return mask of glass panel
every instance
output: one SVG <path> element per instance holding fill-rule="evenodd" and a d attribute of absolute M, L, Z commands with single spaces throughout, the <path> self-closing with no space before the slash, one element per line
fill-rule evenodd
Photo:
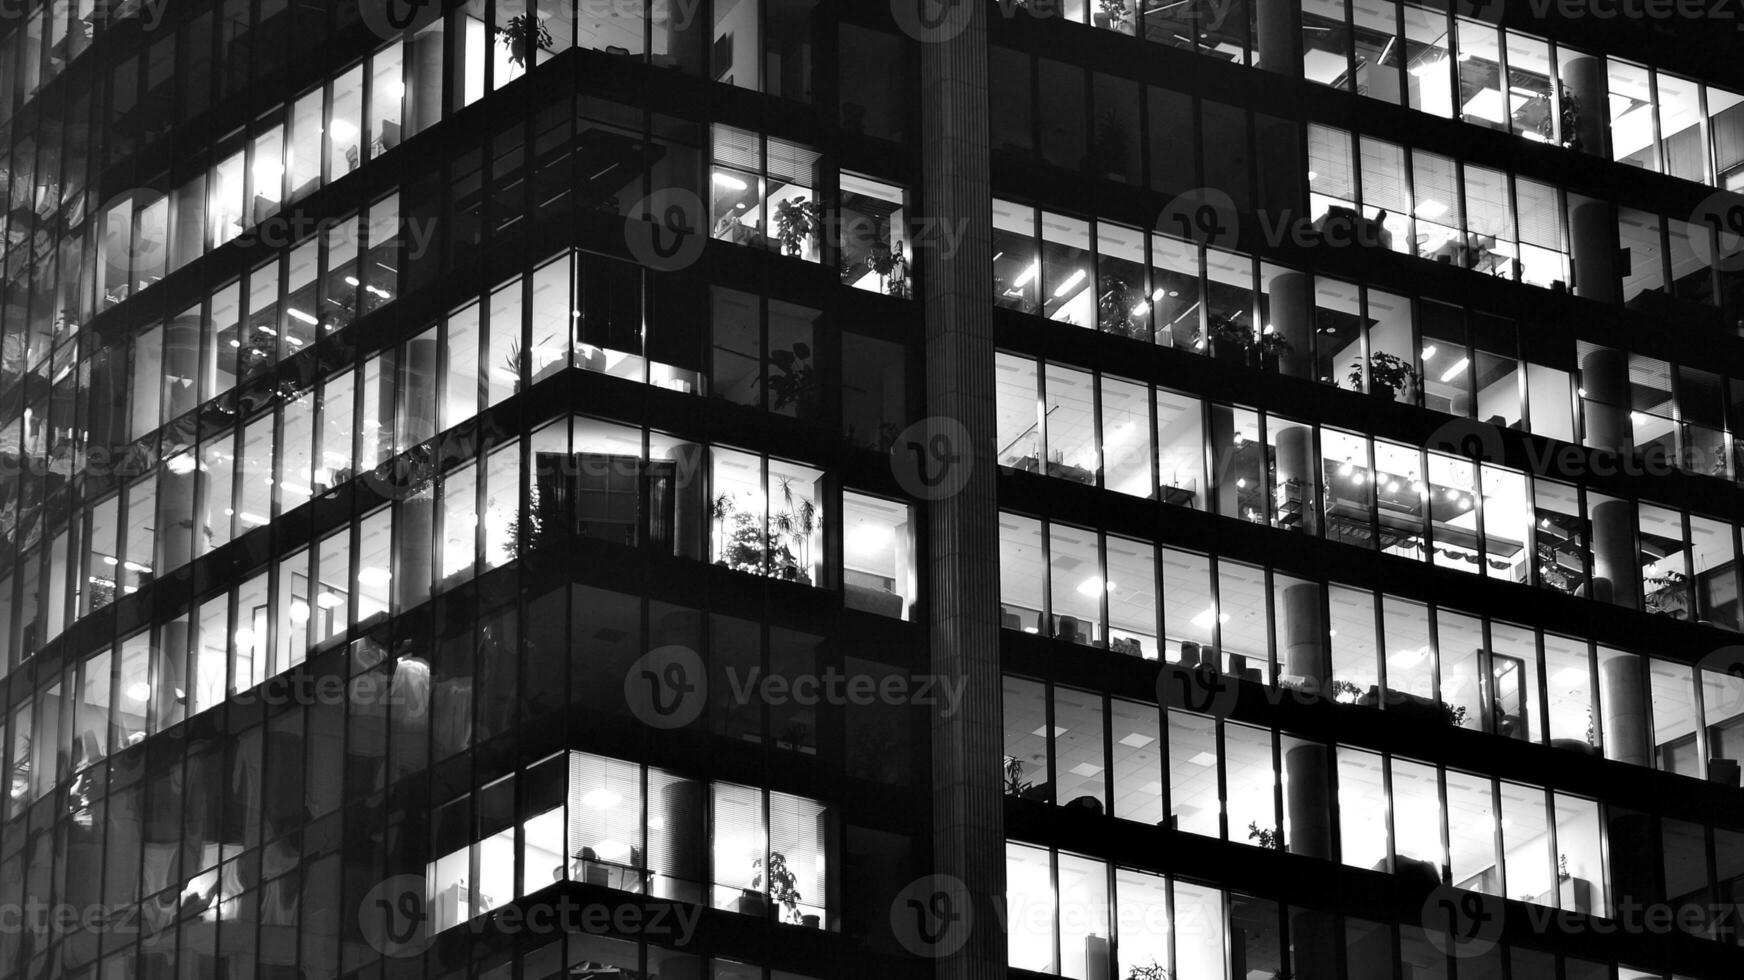
<path fill-rule="evenodd" d="M 1173 829 L 1215 838 L 1220 835 L 1221 808 L 1218 785 L 1218 755 L 1215 719 L 1172 709 L 1168 712 L 1170 821 Z"/>

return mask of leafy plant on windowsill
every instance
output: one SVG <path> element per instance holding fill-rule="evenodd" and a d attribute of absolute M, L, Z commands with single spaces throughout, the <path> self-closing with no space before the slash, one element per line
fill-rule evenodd
<path fill-rule="evenodd" d="M 1003 772 L 1004 782 L 1004 791 L 1006 795 L 1021 797 L 1034 786 L 1031 781 L 1023 779 L 1024 766 L 1022 762 L 1014 756 L 1004 756 Z"/>
<path fill-rule="evenodd" d="M 802 418 L 816 414 L 819 389 L 813 362 L 813 353 L 809 345 L 803 342 L 796 342 L 791 349 L 771 351 L 768 360 L 779 372 L 770 374 L 764 381 L 772 396 L 771 410 L 780 412 L 794 405 Z"/>
<path fill-rule="evenodd" d="M 1441 703 L 1440 708 L 1444 718 L 1451 725 L 1455 727 L 1462 726 L 1468 714 L 1467 706 L 1460 705 L 1450 705 L 1446 703 Z"/>
<path fill-rule="evenodd" d="M 1108 29 L 1119 31 L 1125 31 L 1130 12 L 1127 8 L 1127 0 L 1099 0 L 1100 12 L 1105 16 Z"/>
<path fill-rule="evenodd" d="M 1396 355 L 1384 352 L 1374 352 L 1368 358 L 1370 393 L 1390 399 L 1396 399 L 1400 393 L 1411 390 L 1418 384 L 1419 376 L 1409 363 Z M 1363 380 L 1363 362 L 1359 359 L 1352 362 L 1347 378 L 1352 389 L 1361 391 Z"/>
<path fill-rule="evenodd" d="M 778 482 L 784 510 L 771 516 L 770 525 L 772 544 L 778 535 L 787 540 L 781 545 L 780 554 L 785 560 L 777 571 L 778 577 L 811 585 L 809 555 L 811 538 L 817 529 L 819 517 L 816 506 L 809 498 L 795 498 L 791 478 L 779 477 Z"/>
<path fill-rule="evenodd" d="M 766 876 L 763 862 L 760 858 L 753 861 L 753 875 L 750 887 L 754 890 L 762 890 L 766 879 L 769 898 L 781 909 L 783 919 L 793 924 L 799 924 L 801 919 L 797 904 L 804 898 L 797 888 L 797 876 L 787 867 L 787 860 L 783 852 L 773 851 L 769 856 Z"/>
<path fill-rule="evenodd" d="M 1358 685 L 1348 680 L 1340 679 L 1334 679 L 1330 687 L 1330 691 L 1334 701 L 1338 703 L 1355 704 L 1367 693 Z M 1341 696 L 1349 697 L 1348 701 L 1342 700 Z"/>
<path fill-rule="evenodd" d="M 1167 968 L 1159 964 L 1153 959 L 1149 964 L 1132 966 L 1129 971 L 1126 980 L 1172 980 L 1172 976 Z"/>
<path fill-rule="evenodd" d="M 1095 134 L 1092 146 L 1089 169 L 1094 173 L 1119 178 L 1125 175 L 1131 139 L 1128 129 L 1118 115 L 1112 111 L 1105 111 L 1095 120 Z"/>
<path fill-rule="evenodd" d="M 1279 832 L 1274 829 L 1266 829 L 1258 827 L 1257 822 L 1250 822 L 1248 830 L 1248 839 L 1254 842 L 1261 848 L 1281 850 L 1283 846 Z"/>
<path fill-rule="evenodd" d="M 1688 613 L 1688 595 L 1686 591 L 1687 577 L 1684 573 L 1672 570 L 1659 575 L 1646 575 L 1643 582 L 1652 589 L 1644 596 L 1646 612 L 1671 616 Z"/>
<path fill-rule="evenodd" d="M 494 28 L 495 38 L 507 48 L 507 56 L 511 63 L 525 70 L 535 49 L 551 52 L 554 40 L 550 32 L 536 16 L 524 13 L 511 17 L 505 25 Z"/>
<path fill-rule="evenodd" d="M 817 237 L 822 223 L 822 208 L 818 203 L 797 197 L 779 202 L 774 217 L 779 248 L 782 254 L 797 257 L 802 256 L 808 244 Z"/>
<path fill-rule="evenodd" d="M 880 242 L 873 245 L 867 259 L 868 267 L 879 279 L 881 293 L 901 298 L 910 298 L 911 290 L 907 273 L 908 263 L 901 242 Z"/>
<path fill-rule="evenodd" d="M 1098 307 L 1100 326 L 1103 331 L 1132 339 L 1148 339 L 1148 331 L 1133 322 L 1144 307 L 1144 300 L 1141 291 L 1132 287 L 1123 279 L 1112 274 L 1102 276 Z"/>

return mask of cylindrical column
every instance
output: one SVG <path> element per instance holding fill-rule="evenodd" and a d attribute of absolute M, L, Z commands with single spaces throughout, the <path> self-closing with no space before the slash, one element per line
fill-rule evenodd
<path fill-rule="evenodd" d="M 1304 583 L 1288 586 L 1284 592 L 1284 618 L 1286 645 L 1283 655 L 1283 673 L 1300 679 L 1313 690 L 1324 692 L 1330 683 L 1331 675 L 1326 648 L 1327 633 L 1318 583 Z"/>
<path fill-rule="evenodd" d="M 1607 758 L 1646 767 L 1651 763 L 1647 734 L 1646 705 L 1639 661 L 1635 656 L 1614 656 L 1600 665 L 1603 730 L 1602 734 Z"/>
<path fill-rule="evenodd" d="M 675 447 L 672 454 L 676 467 L 674 503 L 674 552 L 677 557 L 699 560 L 705 560 L 704 530 L 705 526 L 705 508 L 704 504 L 705 482 L 702 466 L 704 458 L 701 445 L 686 443 Z"/>
<path fill-rule="evenodd" d="M 1300 62 L 1296 54 L 1298 31 L 1296 21 L 1296 4 L 1291 0 L 1256 0 L 1257 47 L 1260 67 L 1265 70 L 1293 77 L 1299 76 L 1301 71 Z"/>
<path fill-rule="evenodd" d="M 1592 528 L 1593 580 L 1592 599 L 1638 609 L 1641 594 L 1639 556 L 1636 548 L 1632 507 L 1626 500 L 1603 500 L 1593 507 L 1590 516 Z"/>
<path fill-rule="evenodd" d="M 1599 157 L 1608 157 L 1608 104 L 1606 71 L 1603 59 L 1591 56 L 1578 56 L 1561 66 L 1564 140 L 1573 140 L 1577 148 Z"/>
<path fill-rule="evenodd" d="M 1633 446 L 1628 354 L 1624 351 L 1601 347 L 1585 355 L 1581 361 L 1581 388 L 1583 392 L 1585 446 L 1619 453 L 1631 451 Z"/>
<path fill-rule="evenodd" d="M 1290 832 L 1287 844 L 1290 853 L 1328 860 L 1333 860 L 1333 826 L 1331 808 L 1331 792 L 1328 778 L 1329 764 L 1327 747 L 1317 742 L 1294 746 L 1285 753 L 1285 770 L 1287 778 L 1286 806 L 1290 823 Z"/>
<path fill-rule="evenodd" d="M 1615 209 L 1608 202 L 1584 198 L 1573 200 L 1570 210 L 1571 246 L 1574 271 L 1574 291 L 1577 296 L 1607 303 L 1616 303 L 1621 301 L 1621 286 L 1619 270 L 1619 255 L 1620 247 Z"/>
<path fill-rule="evenodd" d="M 433 479 L 434 474 L 417 468 L 410 459 L 402 459 L 395 465 L 400 468 L 392 485 L 410 494 L 399 505 L 395 530 L 397 560 L 393 578 L 397 609 L 405 610 L 429 598 L 434 572 L 435 501 L 431 487 L 419 485 Z M 434 339 L 421 339 L 408 342 L 400 373 L 398 449 L 402 452 L 435 436 L 436 408 L 438 345 Z"/>
<path fill-rule="evenodd" d="M 1306 425 L 1289 425 L 1278 430 L 1276 461 L 1280 489 L 1276 507 L 1276 517 L 1285 527 L 1314 533 L 1317 527 L 1316 486 L 1312 430 Z"/>
<path fill-rule="evenodd" d="M 1273 277 L 1268 286 L 1270 298 L 1269 316 L 1273 334 L 1289 345 L 1289 350 L 1280 356 L 1280 372 L 1291 377 L 1310 378 L 1313 370 L 1312 344 L 1313 340 L 1310 285 L 1308 276 L 1302 272 L 1288 271 Z"/>
<path fill-rule="evenodd" d="M 1235 467 L 1228 465 L 1237 448 L 1234 441 L 1235 429 L 1233 410 L 1227 406 L 1213 405 L 1210 412 L 1210 422 L 1213 451 L 1211 460 L 1213 471 L 1214 512 L 1223 516 L 1240 517 L 1239 488 L 1236 483 Z"/>
<path fill-rule="evenodd" d="M 651 868 L 667 878 L 655 882 L 656 895 L 682 901 L 697 901 L 702 898 L 706 875 L 706 829 L 707 797 L 703 782 L 684 780 L 661 787 L 659 806 L 664 819 L 664 828 L 653 842 L 655 849 Z"/>

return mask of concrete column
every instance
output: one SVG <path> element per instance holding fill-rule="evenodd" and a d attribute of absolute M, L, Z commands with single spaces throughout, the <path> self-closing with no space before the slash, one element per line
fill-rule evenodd
<path fill-rule="evenodd" d="M 443 101 L 443 32 L 431 31 L 415 35 L 409 45 L 409 61 L 411 68 L 410 100 L 406 131 L 408 135 L 418 133 L 440 121 Z"/>
<path fill-rule="evenodd" d="M 1614 452 L 1628 452 L 1633 448 L 1629 370 L 1627 352 L 1602 347 L 1587 354 L 1580 363 L 1580 382 L 1584 395 L 1585 445 Z"/>
<path fill-rule="evenodd" d="M 682 901 L 701 901 L 704 897 L 707 872 L 706 821 L 708 799 L 704 783 L 686 780 L 662 786 L 658 807 L 665 820 L 665 833 L 655 844 L 659 849 L 651 855 L 651 866 L 676 880 L 663 883 L 656 881 L 653 886 L 658 895 Z M 663 889 L 671 894 L 661 894 Z"/>
<path fill-rule="evenodd" d="M 1601 58 L 1581 55 L 1561 67 L 1560 73 L 1565 92 L 1565 110 L 1567 97 L 1572 96 L 1575 101 L 1575 113 L 1578 117 L 1572 131 L 1563 131 L 1563 139 L 1575 139 L 1579 148 L 1588 153 L 1605 158 L 1609 158 L 1609 107 L 1605 66 Z"/>
<path fill-rule="evenodd" d="M 1319 584 L 1305 583 L 1290 586 L 1285 589 L 1283 610 L 1286 644 L 1282 659 L 1283 673 L 1303 678 L 1322 691 L 1330 684 L 1331 674 L 1326 642 L 1328 635 L 1320 599 Z"/>
<path fill-rule="evenodd" d="M 1290 480 L 1300 481 L 1299 500 L 1295 505 L 1296 523 L 1288 526 L 1314 533 L 1317 527 L 1317 479 L 1318 467 L 1314 465 L 1313 433 L 1310 427 L 1302 425 L 1292 425 L 1280 430 L 1277 435 L 1277 475 L 1280 486 Z M 1287 502 L 1280 499 L 1279 506 Z"/>
<path fill-rule="evenodd" d="M 1643 766 L 1651 765 L 1646 713 L 1646 702 L 1639 660 L 1633 656 L 1618 656 L 1600 665 L 1603 735 L 1607 758 Z"/>
<path fill-rule="evenodd" d="M 165 330 L 162 369 L 166 379 L 165 400 L 162 418 L 173 420 L 197 406 L 199 398 L 198 383 L 200 375 L 199 359 L 202 325 L 197 315 L 173 319 Z"/>
<path fill-rule="evenodd" d="M 195 493 L 197 482 L 197 471 L 191 468 L 185 473 L 178 473 L 166 468 L 161 472 L 158 484 L 157 509 L 160 519 L 158 540 L 161 550 L 155 573 L 159 578 L 186 566 L 194 557 L 195 535 L 200 533 L 201 522 L 195 519 Z"/>
<path fill-rule="evenodd" d="M 1290 909 L 1290 926 L 1294 960 L 1292 972 L 1285 974 L 1297 980 L 1339 980 L 1335 956 L 1341 940 L 1337 917 L 1330 912 L 1294 906 Z M 1357 971 L 1357 959 L 1353 955 L 1352 978 L 1371 976 Z M 1384 972 L 1373 976 L 1391 976 Z"/>
<path fill-rule="evenodd" d="M 1627 501 L 1607 500 L 1598 504 L 1591 511 L 1593 567 L 1592 598 L 1632 608 L 1639 608 L 1641 594 L 1639 554 L 1635 544 L 1633 509 Z"/>
<path fill-rule="evenodd" d="M 1294 747 L 1283 755 L 1286 776 L 1285 805 L 1291 829 L 1286 843 L 1290 853 L 1328 860 L 1335 860 L 1331 779 L 1331 762 L 1325 745 L 1309 744 Z M 1304 679 L 1308 689 L 1330 698 L 1331 667 L 1327 642 L 1328 632 L 1318 584 L 1307 583 L 1288 586 L 1283 595 L 1284 648 L 1279 651 L 1283 673 Z M 1295 909 L 1292 915 L 1292 928 L 1298 952 L 1298 976 L 1303 980 L 1335 980 L 1335 950 L 1340 942 L 1336 917 L 1309 909 Z"/>
<path fill-rule="evenodd" d="M 1240 518 L 1239 495 L 1232 458 L 1235 451 L 1233 409 L 1226 406 L 1213 405 L 1210 411 L 1210 426 L 1213 451 L 1211 456 L 1213 500 L 1214 513 Z"/>
<path fill-rule="evenodd" d="M 964 697 L 956 713 L 931 717 L 933 871 L 960 879 L 968 893 L 954 899 L 974 901 L 976 923 L 961 948 L 936 960 L 933 974 L 941 980 L 1004 980 L 1007 954 L 1002 930 L 979 925 L 998 921 L 990 899 L 1005 893 L 1004 798 L 1002 790 L 1002 692 L 999 651 L 1000 622 L 992 314 L 990 160 L 986 4 L 962 4 L 954 8 L 965 27 L 947 39 L 921 42 L 922 198 L 931 213 L 967 229 L 956 250 L 917 249 L 920 294 L 924 297 L 927 415 L 957 423 L 968 432 L 967 445 L 954 447 L 968 479 L 960 492 L 924 502 L 928 563 L 926 582 L 931 672 L 950 684 L 963 684 Z"/>
<path fill-rule="evenodd" d="M 1620 244 L 1615 208 L 1607 202 L 1589 199 L 1573 200 L 1570 211 L 1571 237 L 1575 295 L 1607 303 L 1616 303 L 1621 301 Z"/>
<path fill-rule="evenodd" d="M 1291 351 L 1280 358 L 1280 373 L 1293 377 L 1310 378 L 1313 372 L 1313 333 L 1309 276 L 1300 272 L 1290 271 L 1275 276 L 1268 285 L 1270 300 L 1269 315 L 1274 334 L 1289 344 Z"/>
<path fill-rule="evenodd" d="M 424 602 L 429 596 L 434 574 L 435 500 L 430 487 L 424 487 L 401 501 L 396 518 L 396 568 L 393 581 L 397 608 L 403 610 Z M 428 440 L 435 435 L 438 347 L 434 339 L 420 339 L 408 343 L 400 372 L 399 433 L 396 446 L 402 451 Z M 401 461 L 406 464 L 398 484 L 409 491 L 423 480 L 433 477 L 433 473 L 413 469 L 408 461 Z"/>
<path fill-rule="evenodd" d="M 703 451 L 700 445 L 687 443 L 677 446 L 673 451 L 676 467 L 674 510 L 674 549 L 676 557 L 705 560 L 705 536 L 706 510 L 704 497 L 706 481 L 703 469 Z"/>
<path fill-rule="evenodd" d="M 1296 13 L 1296 4 L 1291 0 L 1256 0 L 1256 44 L 1259 66 L 1268 71 L 1292 77 L 1300 77 L 1301 67 L 1297 40 L 1300 35 Z"/>

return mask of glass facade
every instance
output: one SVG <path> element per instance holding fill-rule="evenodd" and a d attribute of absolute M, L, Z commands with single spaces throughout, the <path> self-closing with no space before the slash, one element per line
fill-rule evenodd
<path fill-rule="evenodd" d="M 437 4 L 54 0 L 0 11 L 0 754 L 0 976 L 48 980 L 727 978 L 1037 974 L 1093 980 L 1678 980 L 1737 975 L 1744 851 L 1740 579 L 1744 409 L 1744 79 L 1695 22 L 1665 35 L 1429 2 L 1033 0 L 920 8 L 794 0 L 452 0 Z M 969 952 L 937 949 L 929 875 L 951 864 L 980 902 Z M 1489 910 L 1512 925 L 1478 949 L 1437 908 Z M 931 482 L 926 461 L 967 462 L 977 478 L 958 494 Z M 1631 924 L 1652 909 L 1678 913 L 1664 931 Z"/>

